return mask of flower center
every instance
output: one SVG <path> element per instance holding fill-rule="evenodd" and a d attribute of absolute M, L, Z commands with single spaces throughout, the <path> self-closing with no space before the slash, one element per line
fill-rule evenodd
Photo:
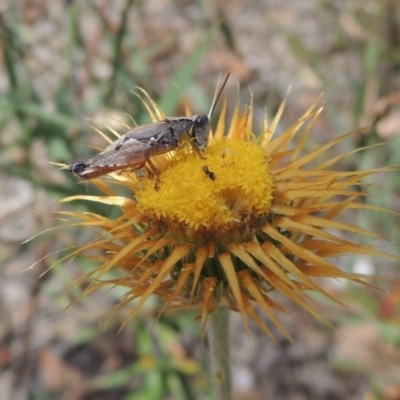
<path fill-rule="evenodd" d="M 204 159 L 195 153 L 184 154 L 173 164 L 161 172 L 159 183 L 156 188 L 152 179 L 145 180 L 141 189 L 136 193 L 138 202 L 138 209 L 147 216 L 167 224 L 169 230 L 178 235 L 182 234 L 189 235 L 193 241 L 192 235 L 212 235 L 214 240 L 216 236 L 222 235 L 226 238 L 229 233 L 242 236 L 245 231 L 246 235 L 254 229 L 251 225 L 257 224 L 257 220 L 265 222 L 265 218 L 271 206 L 273 185 L 267 162 L 265 151 L 256 143 L 225 139 L 207 148 Z"/>

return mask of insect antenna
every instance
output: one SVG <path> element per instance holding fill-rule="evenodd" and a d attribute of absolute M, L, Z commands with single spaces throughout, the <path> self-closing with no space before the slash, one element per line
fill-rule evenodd
<path fill-rule="evenodd" d="M 220 88 L 221 73 L 219 76 L 218 82 L 217 85 L 212 103 L 208 116 L 209 119 L 211 119 L 212 114 L 220 97 L 228 79 L 230 75 L 230 73 L 228 73 L 225 78 Z"/>

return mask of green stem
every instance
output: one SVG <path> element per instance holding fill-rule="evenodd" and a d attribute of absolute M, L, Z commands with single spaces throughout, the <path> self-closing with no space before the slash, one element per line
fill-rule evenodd
<path fill-rule="evenodd" d="M 231 377 L 229 347 L 229 307 L 218 307 L 209 317 L 207 327 L 207 333 L 210 352 L 211 368 L 211 375 L 213 386 L 213 400 L 231 400 L 232 398 Z"/>

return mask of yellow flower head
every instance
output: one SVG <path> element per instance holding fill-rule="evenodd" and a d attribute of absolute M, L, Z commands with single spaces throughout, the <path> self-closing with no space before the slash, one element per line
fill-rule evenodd
<path fill-rule="evenodd" d="M 268 168 L 267 157 L 264 150 L 257 143 L 234 140 L 223 139 L 208 148 L 206 152 L 206 159 L 200 158 L 197 153 L 188 154 L 168 169 L 162 174 L 159 186 L 155 191 L 154 182 L 149 180 L 145 183 L 143 188 L 137 192 L 138 209 L 145 214 L 152 215 L 157 220 L 162 220 L 170 229 L 170 233 L 183 234 L 182 241 L 201 243 L 214 242 L 230 242 L 226 236 L 232 234 L 236 235 L 248 230 L 249 224 L 248 219 L 253 219 L 255 224 L 259 223 L 260 219 L 268 214 L 271 206 L 273 185 L 271 175 Z M 180 229 L 175 230 L 178 224 Z"/>
<path fill-rule="evenodd" d="M 248 315 L 271 337 L 271 333 L 257 314 L 260 309 L 287 335 L 286 331 L 275 315 L 275 311 L 284 311 L 283 307 L 272 300 L 269 294 L 274 290 L 283 294 L 321 320 L 327 322 L 315 309 L 307 293 L 312 290 L 330 296 L 313 281 L 314 277 L 344 278 L 360 281 L 359 275 L 341 270 L 327 260 L 345 253 L 355 253 L 381 256 L 385 255 L 369 247 L 353 243 L 333 234 L 332 230 L 378 236 L 353 225 L 336 221 L 336 217 L 348 208 L 375 209 L 371 206 L 358 204 L 357 199 L 366 195 L 361 186 L 361 180 L 375 171 L 337 172 L 334 165 L 351 153 L 324 160 L 326 151 L 350 135 L 345 135 L 311 151 L 304 151 L 308 135 L 322 109 L 315 104 L 295 123 L 280 135 L 273 135 L 284 108 L 284 103 L 271 123 L 266 117 L 261 132 L 252 132 L 253 115 L 251 106 L 242 111 L 236 106 L 229 128 L 225 129 L 225 103 L 216 129 L 203 156 L 191 150 L 189 144 L 173 152 L 151 158 L 161 173 L 156 182 L 153 175 L 138 177 L 135 172 L 125 172 L 121 175 L 112 174 L 106 179 L 92 181 L 105 193 L 104 197 L 76 196 L 65 200 L 82 198 L 114 205 L 120 207 L 120 216 L 114 219 L 94 214 L 73 214 L 80 219 L 83 227 L 99 227 L 99 237 L 72 254 L 97 251 L 98 268 L 83 277 L 93 279 L 86 294 L 106 284 L 118 284 L 129 288 L 119 307 L 139 298 L 130 314 L 133 319 L 150 295 L 156 294 L 166 302 L 162 310 L 171 307 L 199 307 L 203 325 L 211 312 L 221 304 L 228 304 L 231 309 L 241 313 L 245 322 Z M 146 106 L 155 122 L 164 116 L 155 103 L 148 99 Z M 120 197 L 111 188 L 112 183 L 129 189 L 130 194 Z M 104 275 L 115 267 L 121 271 L 120 279 L 106 280 Z"/>

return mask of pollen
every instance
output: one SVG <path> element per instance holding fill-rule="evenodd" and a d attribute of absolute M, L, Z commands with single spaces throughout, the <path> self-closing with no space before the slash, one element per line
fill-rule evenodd
<path fill-rule="evenodd" d="M 161 173 L 159 185 L 154 185 L 154 181 L 150 180 L 145 182 L 141 190 L 137 193 L 138 207 L 143 214 L 155 216 L 170 226 L 174 223 L 183 224 L 195 231 L 205 228 L 209 232 L 216 234 L 232 230 L 237 231 L 245 221 L 248 226 L 248 220 L 258 218 L 269 212 L 273 195 L 273 181 L 268 167 L 266 151 L 255 142 L 246 142 L 227 138 L 221 140 L 209 147 L 202 158 L 196 153 L 187 154 L 173 166 Z"/>

